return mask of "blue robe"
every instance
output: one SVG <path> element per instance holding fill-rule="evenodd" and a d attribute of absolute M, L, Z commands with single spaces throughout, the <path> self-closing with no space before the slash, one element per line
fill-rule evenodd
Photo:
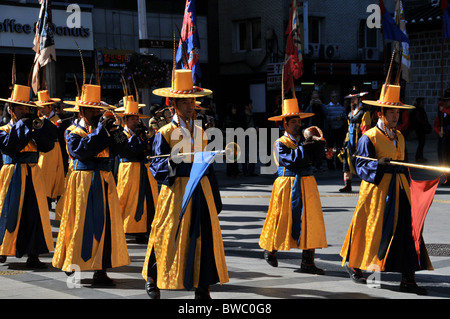
<path fill-rule="evenodd" d="M 313 165 L 324 158 L 324 143 L 318 142 L 311 143 L 295 142 L 286 134 L 275 142 L 275 158 L 278 165 L 278 176 L 274 183 L 266 219 L 259 240 L 260 247 L 269 251 L 288 250 L 292 248 L 307 249 L 326 248 L 327 243 L 322 208 L 316 181 L 313 175 Z"/>
<path fill-rule="evenodd" d="M 92 270 L 118 267 L 129 264 L 129 260 L 116 186 L 112 172 L 114 150 L 119 151 L 123 146 L 115 142 L 101 123 L 90 133 L 80 121 L 67 137 L 67 148 L 72 161 L 73 169 L 67 181 L 62 210 L 61 224 L 54 256 L 52 261 L 54 267 L 67 271 L 71 271 L 71 264 L 77 264 L 83 270 Z"/>
<path fill-rule="evenodd" d="M 341 252 L 343 259 L 342 263 L 349 262 L 349 267 L 366 270 L 373 265 L 377 265 L 381 271 L 388 271 L 406 273 L 410 273 L 423 269 L 432 269 L 425 246 L 422 239 L 420 263 L 416 252 L 412 234 L 411 217 L 411 203 L 408 171 L 404 166 L 388 165 L 382 165 L 375 161 L 356 158 L 356 172 L 362 180 L 360 187 L 359 200 Z M 358 143 L 357 155 L 378 159 L 388 157 L 396 161 L 404 161 L 406 156 L 404 136 L 398 131 L 395 142 L 389 139 L 377 126 L 364 133 Z"/>
<path fill-rule="evenodd" d="M 46 196 L 42 186 L 44 179 L 38 165 L 38 152 L 49 152 L 54 146 L 54 142 L 57 136 L 57 128 L 48 120 L 44 118 L 42 129 L 29 129 L 21 119 L 14 124 L 11 122 L 0 128 L 0 149 L 4 164 L 0 172 L 0 196 L 2 204 L 0 208 L 0 255 L 14 255 L 21 258 L 24 254 L 35 255 L 47 253 L 53 249 L 53 242 L 49 217 L 49 213 Z"/>
<path fill-rule="evenodd" d="M 228 276 L 218 215 L 222 208 L 218 186 L 212 166 L 206 174 L 200 181 L 183 217 L 179 220 L 184 193 L 190 174 L 192 164 L 183 162 L 179 164 L 169 163 L 169 157 L 159 157 L 152 160 L 150 169 L 154 177 L 162 186 L 160 191 L 145 261 L 142 273 L 144 279 L 154 274 L 154 255 L 156 259 L 157 277 L 157 286 L 162 289 L 189 289 L 193 287 L 206 286 L 219 282 L 223 283 L 228 281 Z M 181 141 L 190 145 L 189 139 L 175 139 L 172 135 L 173 131 L 179 126 L 173 121 L 160 129 L 154 138 L 152 149 L 152 156 L 170 154 L 172 149 Z M 206 140 L 201 139 L 201 145 L 193 145 L 202 148 L 194 151 L 203 151 L 207 144 Z M 196 126 L 195 131 L 198 137 L 203 136 L 203 130 Z"/>

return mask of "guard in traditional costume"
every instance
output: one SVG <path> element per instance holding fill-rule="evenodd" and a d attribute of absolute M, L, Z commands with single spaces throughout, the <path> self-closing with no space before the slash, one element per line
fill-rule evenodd
<path fill-rule="evenodd" d="M 160 129 L 154 139 L 152 149 L 153 158 L 149 169 L 157 181 L 162 184 L 159 195 L 142 274 L 147 283 L 146 290 L 151 298 L 159 298 L 159 289 L 190 289 L 195 286 L 195 298 L 210 298 L 209 286 L 218 282 L 222 284 L 229 281 L 220 226 L 218 216 L 222 207 L 217 181 L 212 166 L 202 176 L 183 215 L 181 215 L 183 198 L 187 184 L 191 177 L 192 156 L 180 157 L 177 152 L 202 152 L 207 144 L 202 128 L 194 124 L 195 116 L 194 107 L 196 98 L 208 95 L 213 91 L 193 86 L 191 70 L 173 70 L 172 87 L 154 90 L 155 95 L 174 98 L 173 105 L 176 112 L 171 122 Z"/>
<path fill-rule="evenodd" d="M 88 270 L 94 270 L 94 285 L 103 285 L 112 286 L 116 284 L 107 276 L 106 269 L 120 267 L 130 263 L 123 226 L 119 200 L 114 179 L 112 172 L 113 154 L 120 152 L 126 143 L 126 137 L 114 123 L 117 119 L 101 114 L 106 109 L 112 108 L 106 103 L 101 100 L 101 85 L 86 85 L 82 87 L 81 97 L 73 104 L 79 104 L 81 119 L 67 137 L 67 149 L 72 161 L 72 171 L 66 183 L 60 228 L 53 260 L 53 266 L 67 272 L 72 272 L 72 265 L 77 265 L 81 271 Z"/>
<path fill-rule="evenodd" d="M 149 234 L 153 219 L 158 196 L 158 186 L 149 169 L 150 164 L 146 157 L 150 154 L 152 139 L 147 134 L 148 128 L 139 120 L 150 117 L 139 113 L 139 103 L 135 101 L 133 96 L 124 97 L 125 107 L 124 111 L 117 114 L 123 118 L 125 123 L 124 130 L 128 140 L 126 147 L 119 155 L 119 162 L 117 188 L 124 225 L 124 232 L 127 234 L 135 234 L 137 243 L 148 243 L 148 238 L 145 236 Z"/>
<path fill-rule="evenodd" d="M 367 92 L 360 92 L 354 87 L 349 95 L 348 95 L 343 98 L 350 99 L 351 110 L 348 115 L 348 123 L 349 121 L 348 131 L 344 143 L 344 152 L 340 155 L 343 163 L 344 187 L 338 190 L 341 192 L 352 192 L 352 175 L 356 174 L 353 156 L 357 148 L 359 138 L 369 129 L 370 129 L 372 120 L 370 111 L 368 106 L 362 103 L 362 98 L 369 93 Z"/>
<path fill-rule="evenodd" d="M 323 214 L 317 184 L 313 174 L 314 164 L 324 159 L 325 153 L 325 144 L 316 126 L 306 130 L 306 134 L 302 135 L 301 120 L 313 116 L 313 113 L 304 113 L 299 111 L 298 103 L 296 98 L 283 100 L 283 114 L 268 119 L 274 121 L 282 121 L 285 129 L 285 134 L 274 143 L 274 154 L 278 169 L 278 176 L 273 185 L 271 198 L 265 222 L 259 240 L 259 246 L 265 250 L 264 257 L 269 264 L 274 267 L 278 266 L 276 255 L 277 251 L 285 251 L 295 248 L 303 249 L 301 265 L 299 271 L 308 273 L 324 275 L 324 271 L 315 266 L 314 259 L 315 249 L 328 247 L 326 237 Z M 309 134 L 315 130 L 317 134 Z"/>
<path fill-rule="evenodd" d="M 44 153 L 40 151 L 38 164 L 45 177 L 45 181 L 44 185 L 49 203 L 49 209 L 52 200 L 58 199 L 64 193 L 64 180 L 65 176 L 62 152 L 58 138 L 56 138 L 54 147 L 51 151 Z M 40 113 L 42 114 L 42 118 L 47 118 L 56 126 L 59 119 L 58 115 L 52 109 L 54 103 L 61 101 L 57 98 L 50 98 L 49 94 L 47 90 L 37 91 L 38 100 L 35 102 L 37 106 L 41 106 Z"/>
<path fill-rule="evenodd" d="M 39 152 L 48 152 L 53 149 L 57 135 L 57 128 L 47 119 L 39 119 L 37 112 L 38 106 L 30 100 L 31 88 L 27 86 L 15 85 L 10 98 L 1 100 L 9 103 L 9 112 L 12 120 L 6 125 L 0 127 L 0 147 L 4 163 L 0 172 L 0 262 L 6 262 L 6 256 L 15 256 L 19 258 L 28 254 L 27 266 L 33 268 L 44 268 L 47 266 L 39 260 L 38 255 L 51 252 L 54 248 L 48 207 L 44 185 L 46 180 L 38 164 Z"/>
<path fill-rule="evenodd" d="M 400 291 L 426 294 L 426 290 L 417 286 L 414 275 L 417 270 L 432 270 L 432 266 L 422 237 L 418 252 L 413 238 L 411 214 L 411 197 L 408 171 L 403 165 L 389 165 L 389 160 L 402 161 L 406 160 L 405 140 L 400 131 L 395 129 L 400 115 L 400 109 L 410 109 L 415 107 L 400 103 L 400 85 L 385 84 L 382 88 L 380 99 L 376 101 L 364 101 L 364 103 L 380 107 L 378 114 L 379 118 L 376 126 L 367 131 L 359 140 L 356 155 L 374 159 L 356 158 L 356 170 L 358 175 L 362 180 L 359 193 L 359 199 L 346 237 L 341 252 L 343 266 L 348 262 L 347 269 L 353 281 L 360 283 L 367 283 L 361 270 L 374 270 L 403 273 L 400 287 Z"/>

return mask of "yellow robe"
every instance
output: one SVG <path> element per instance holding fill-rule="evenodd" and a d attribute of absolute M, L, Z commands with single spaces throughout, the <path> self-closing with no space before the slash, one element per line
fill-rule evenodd
<path fill-rule="evenodd" d="M 328 247 L 326 237 L 325 227 L 321 203 L 317 185 L 315 178 L 312 176 L 301 176 L 301 184 L 303 211 L 299 244 L 292 236 L 292 189 L 295 178 L 294 176 L 278 176 L 273 185 L 272 193 L 266 218 L 260 237 L 259 242 L 260 247 L 268 251 L 279 250 L 290 250 L 291 248 L 308 249 L 324 248 Z M 278 140 L 289 148 L 295 149 L 296 145 L 288 138 L 284 136 Z"/>
<path fill-rule="evenodd" d="M 16 244 L 19 228 L 24 200 L 25 188 L 25 184 L 27 173 L 27 165 L 31 168 L 33 187 L 35 191 L 37 201 L 39 208 L 39 213 L 44 234 L 46 245 L 49 251 L 53 251 L 54 246 L 47 202 L 46 195 L 41 186 L 45 182 L 45 177 L 42 173 L 37 163 L 24 163 L 20 165 L 21 169 L 21 175 L 22 179 L 21 186 L 21 190 L 18 219 L 16 228 L 11 234 L 6 230 L 3 242 L 0 246 L 0 255 L 10 256 L 14 256 L 16 252 Z M 15 166 L 14 164 L 4 164 L 0 171 L 0 215 L 2 210 L 7 192 L 14 172 Z M 37 146 L 31 139 L 28 145 L 20 152 L 37 152 Z M 0 130 L 9 132 L 11 128 L 8 124 L 4 126 L 0 127 Z"/>
<path fill-rule="evenodd" d="M 360 185 L 359 198 L 357 205 L 340 254 L 343 258 L 342 263 L 343 266 L 348 259 L 349 267 L 365 270 L 373 270 L 373 265 L 378 266 L 380 271 L 384 270 L 387 257 L 389 253 L 390 243 L 385 258 L 380 260 L 377 255 L 382 236 L 383 224 L 383 216 L 389 187 L 392 177 L 392 173 L 385 173 L 378 185 L 362 180 Z M 365 133 L 375 147 L 376 158 L 390 157 L 392 160 L 403 161 L 405 157 L 405 141 L 403 136 L 398 130 L 398 147 L 396 147 L 376 126 Z M 411 203 L 410 192 L 410 187 L 407 179 L 404 174 L 397 174 L 396 185 L 396 191 L 399 195 L 399 189 L 403 189 L 407 196 L 409 203 Z M 399 196 L 396 197 L 394 225 L 393 227 L 394 231 L 390 240 L 391 244 L 395 235 L 395 231 L 398 217 L 399 201 Z M 425 257 L 428 261 L 427 268 L 433 270 L 427 253 Z"/>
<path fill-rule="evenodd" d="M 189 177 L 177 177 L 172 186 L 162 185 L 159 196 L 148 245 L 147 252 L 142 273 L 143 278 L 147 280 L 148 264 L 152 250 L 154 250 L 157 264 L 157 286 L 162 289 L 184 289 L 183 283 L 186 266 L 190 240 L 190 225 L 192 209 L 192 199 L 190 202 L 181 223 L 177 239 L 175 239 L 184 192 Z M 217 212 L 209 179 L 205 175 L 199 183 L 206 199 L 212 227 L 214 257 L 219 280 L 221 284 L 229 281 L 220 226 Z M 168 143 L 171 149 L 182 140 L 171 139 L 171 133 L 176 129 L 176 125 L 172 122 L 161 128 L 159 132 Z M 194 265 L 194 287 L 198 286 L 200 267 L 200 260 L 201 238 L 198 237 Z M 203 136 L 203 130 L 196 126 L 197 136 Z M 207 140 L 200 143 L 203 150 L 206 146 Z M 199 148 L 194 151 L 201 151 Z"/>
<path fill-rule="evenodd" d="M 103 251 L 105 236 L 105 227 L 103 227 L 103 233 L 99 242 L 94 237 L 92 248 L 92 257 L 85 262 L 81 256 L 84 225 L 86 213 L 86 207 L 93 174 L 93 170 L 76 170 L 77 161 L 73 162 L 73 170 L 70 174 L 66 184 L 66 190 L 63 198 L 61 223 L 54 255 L 52 263 L 54 267 L 67 271 L 71 271 L 71 265 L 75 264 L 79 266 L 81 270 L 95 270 L 102 269 Z M 120 210 L 120 206 L 113 174 L 109 171 L 100 171 L 102 186 L 108 183 L 108 193 L 103 192 L 104 196 L 103 201 L 104 203 L 108 202 L 110 216 L 111 256 L 110 255 L 112 268 L 128 265 L 130 263 Z M 71 134 L 77 134 L 83 137 L 89 135 L 80 128 L 75 128 Z M 109 157 L 109 152 L 107 148 L 95 156 L 101 158 L 105 158 Z"/>
<path fill-rule="evenodd" d="M 38 164 L 42 171 L 45 177 L 45 181 L 46 194 L 48 198 L 55 199 L 63 194 L 64 190 L 64 177 L 65 177 L 63 161 L 60 144 L 56 139 L 54 148 L 50 151 L 45 153 L 41 152 L 39 154 L 39 160 Z"/>
<path fill-rule="evenodd" d="M 144 204 L 143 213 L 140 220 L 137 222 L 134 217 L 138 203 L 141 168 L 141 162 L 123 162 L 121 161 L 119 165 L 117 184 L 117 190 L 120 202 L 120 207 L 124 224 L 124 232 L 128 234 L 135 233 L 147 233 L 147 204 L 144 197 Z M 158 198 L 158 185 L 151 173 L 149 169 L 150 163 L 144 163 L 148 177 L 152 193 L 153 201 L 156 205 Z M 127 139 L 132 136 L 126 131 Z"/>
<path fill-rule="evenodd" d="M 55 210 L 55 220 L 61 220 L 63 206 L 65 190 L 67 189 L 67 182 L 72 171 L 72 161 L 69 154 L 68 168 L 64 181 L 64 191 L 61 196 L 56 205 Z M 76 128 L 76 125 L 72 124 L 67 128 L 65 132 L 65 136 L 69 136 L 67 135 Z M 66 147 L 66 151 L 68 154 L 67 145 Z"/>

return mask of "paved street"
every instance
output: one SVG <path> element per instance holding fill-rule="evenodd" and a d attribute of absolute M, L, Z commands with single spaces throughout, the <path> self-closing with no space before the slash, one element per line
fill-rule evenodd
<path fill-rule="evenodd" d="M 429 296 L 419 296 L 399 292 L 400 274 L 382 273 L 380 278 L 381 288 L 371 288 L 365 285 L 357 285 L 351 281 L 341 264 L 339 253 L 358 199 L 359 180 L 355 183 L 354 192 L 350 194 L 342 194 L 337 191 L 342 185 L 342 173 L 338 171 L 319 171 L 316 176 L 322 203 L 329 247 L 316 252 L 316 265 L 326 270 L 326 276 L 315 276 L 294 272 L 299 266 L 301 258 L 301 250 L 294 250 L 278 253 L 279 267 L 274 269 L 263 260 L 263 252 L 258 245 L 258 240 L 266 214 L 274 178 L 266 175 L 242 178 L 226 178 L 224 165 L 217 165 L 217 171 L 224 208 L 220 217 L 230 282 L 222 286 L 216 285 L 211 288 L 211 296 L 216 299 L 247 299 L 280 298 L 284 299 L 301 298 L 336 298 L 368 299 L 372 298 L 405 299 L 450 298 L 450 188 L 439 187 L 425 223 L 424 238 L 429 250 L 435 271 L 418 272 L 416 276 L 418 284 L 428 289 Z M 66 273 L 51 267 L 45 270 L 30 271 L 25 268 L 25 258 L 19 259 L 8 257 L 6 264 L 0 264 L 0 298 L 42 298 L 49 299 L 94 298 L 111 299 L 115 298 L 148 299 L 144 289 L 144 281 L 140 275 L 145 255 L 146 245 L 136 244 L 131 236 L 127 238 L 131 261 L 130 265 L 109 271 L 110 277 L 116 280 L 117 286 L 109 289 L 91 287 L 92 272 L 81 272 L 81 288 L 68 288 Z M 193 291 L 162 291 L 162 299 L 193 298 Z M 436 140 L 431 138 L 426 145 L 425 156 L 430 159 L 429 165 L 436 165 L 435 158 Z M 408 141 L 410 158 L 414 159 L 415 141 Z M 52 221 L 55 241 L 59 224 Z M 51 263 L 52 253 L 41 258 L 46 263 Z M 422 178 L 426 177 L 424 173 L 413 173 L 413 177 Z"/>

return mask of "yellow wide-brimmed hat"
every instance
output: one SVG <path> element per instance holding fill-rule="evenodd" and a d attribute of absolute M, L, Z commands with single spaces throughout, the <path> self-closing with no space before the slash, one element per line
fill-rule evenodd
<path fill-rule="evenodd" d="M 123 102 L 123 106 L 119 107 L 118 107 L 114 110 L 116 113 L 120 113 L 125 111 L 125 106 L 128 101 L 133 102 L 135 102 L 134 96 L 132 95 L 126 95 L 128 96 L 124 96 L 122 100 Z M 146 106 L 145 104 L 138 103 L 138 108 L 140 109 Z"/>
<path fill-rule="evenodd" d="M 64 103 L 71 105 L 77 105 L 80 107 L 98 108 L 105 109 L 115 109 L 115 107 L 101 100 L 101 85 L 83 84 L 82 89 L 81 96 L 74 101 L 64 101 Z"/>
<path fill-rule="evenodd" d="M 314 113 L 305 113 L 299 110 L 298 102 L 296 98 L 291 98 L 293 99 L 287 99 L 283 100 L 282 114 L 280 115 L 268 118 L 268 120 L 273 121 L 282 121 L 284 118 L 289 117 L 300 117 L 301 119 L 306 118 L 313 116 L 314 116 Z"/>
<path fill-rule="evenodd" d="M 203 102 L 199 101 L 195 101 L 195 105 L 194 110 L 198 111 L 205 110 L 209 110 L 206 108 L 201 107 L 201 103 Z"/>
<path fill-rule="evenodd" d="M 192 74 L 192 70 L 184 69 L 175 69 L 173 71 L 172 86 L 167 88 L 162 88 L 153 90 L 153 94 L 164 97 L 175 98 L 194 98 L 206 96 L 212 94 L 211 90 L 198 87 L 193 85 Z"/>
<path fill-rule="evenodd" d="M 37 92 L 38 98 L 38 100 L 34 102 L 39 106 L 50 105 L 61 101 L 61 99 L 57 98 L 50 98 L 48 91 L 49 90 L 42 90 Z"/>
<path fill-rule="evenodd" d="M 373 105 L 381 107 L 395 108 L 404 109 L 414 109 L 415 106 L 403 104 L 400 100 L 400 89 L 401 89 L 400 85 L 383 84 L 379 100 L 376 101 L 368 100 L 361 101 L 366 104 Z"/>
<path fill-rule="evenodd" d="M 124 112 L 118 113 L 116 114 L 121 117 L 130 116 L 137 116 L 140 118 L 149 118 L 149 116 L 139 113 L 139 104 L 138 102 L 129 100 L 127 101 L 124 100 L 125 104 L 125 108 Z"/>
<path fill-rule="evenodd" d="M 31 88 L 32 87 L 15 84 L 12 91 L 11 96 L 11 97 L 6 99 L 4 98 L 0 98 L 1 101 L 9 102 L 10 103 L 28 106 L 36 107 L 40 107 L 42 106 L 36 104 L 32 101 L 30 100 L 31 92 Z"/>
<path fill-rule="evenodd" d="M 79 112 L 79 108 L 77 103 L 76 105 L 76 101 L 80 100 L 78 95 L 75 99 L 75 101 L 63 101 L 63 103 L 67 104 L 74 105 L 74 107 L 68 108 L 63 108 L 64 111 L 69 112 Z"/>

